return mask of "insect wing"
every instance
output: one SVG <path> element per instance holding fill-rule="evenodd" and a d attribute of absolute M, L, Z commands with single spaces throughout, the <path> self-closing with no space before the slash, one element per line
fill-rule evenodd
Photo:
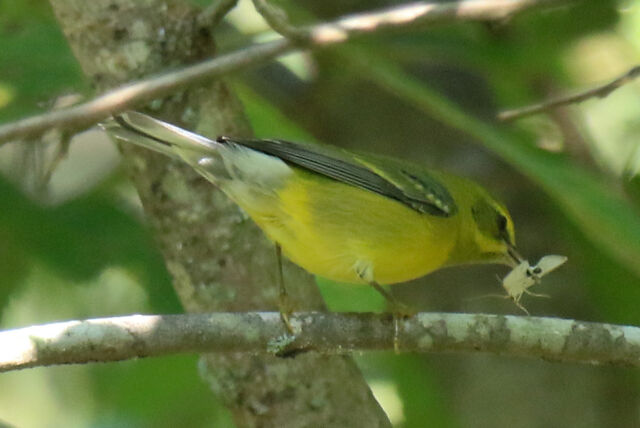
<path fill-rule="evenodd" d="M 512 298 L 517 301 L 526 289 L 534 285 L 537 281 L 528 273 L 531 268 L 528 261 L 523 261 L 517 266 L 503 279 L 502 284 L 508 295 Z"/>
<path fill-rule="evenodd" d="M 541 258 L 537 265 L 531 268 L 535 273 L 537 277 L 542 277 L 555 270 L 565 263 L 569 259 L 565 256 L 557 255 L 548 255 Z"/>

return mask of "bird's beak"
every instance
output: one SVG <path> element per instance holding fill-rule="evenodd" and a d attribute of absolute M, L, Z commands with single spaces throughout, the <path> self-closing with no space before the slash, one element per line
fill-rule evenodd
<path fill-rule="evenodd" d="M 521 264 L 521 263 L 526 260 L 519 254 L 514 245 L 510 243 L 505 241 L 506 245 L 507 245 L 508 263 L 510 266 L 515 267 Z"/>

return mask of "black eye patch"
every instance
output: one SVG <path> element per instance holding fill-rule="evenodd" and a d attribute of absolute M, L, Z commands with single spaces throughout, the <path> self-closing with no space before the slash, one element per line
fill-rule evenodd
<path fill-rule="evenodd" d="M 498 214 L 497 218 L 497 222 L 498 230 L 501 231 L 505 231 L 507 226 L 507 219 L 504 215 L 500 214 Z"/>
<path fill-rule="evenodd" d="M 488 203 L 486 199 L 481 198 L 474 203 L 471 208 L 471 213 L 479 231 L 488 237 L 497 240 L 509 240 L 509 233 L 507 229 L 508 223 L 507 217 L 503 214 L 494 206 Z"/>

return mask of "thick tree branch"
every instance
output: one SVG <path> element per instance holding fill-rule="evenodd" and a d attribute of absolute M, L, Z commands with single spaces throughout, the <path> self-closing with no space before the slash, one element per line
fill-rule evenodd
<path fill-rule="evenodd" d="M 617 89 L 640 76 L 640 66 L 635 66 L 622 75 L 606 84 L 573 94 L 544 101 L 540 103 L 515 109 L 507 110 L 503 111 L 498 114 L 498 119 L 505 122 L 511 121 L 563 106 L 582 102 L 592 98 L 604 98 Z"/>
<path fill-rule="evenodd" d="M 531 8 L 564 4 L 569 0 L 469 0 L 460 2 L 439 3 L 417 2 L 379 11 L 352 15 L 330 22 L 316 25 L 303 30 L 296 30 L 294 39 L 286 38 L 263 44 L 256 45 L 175 71 L 154 76 L 131 83 L 110 91 L 90 101 L 71 107 L 49 112 L 0 126 L 0 144 L 17 139 L 34 138 L 52 128 L 79 131 L 109 116 L 138 106 L 154 99 L 171 94 L 179 88 L 200 83 L 236 70 L 256 65 L 298 48 L 330 45 L 344 42 L 354 36 L 390 29 L 455 21 L 479 21 L 504 19 L 514 14 Z M 293 31 L 284 30 L 285 19 L 269 19 L 275 15 L 269 12 L 268 5 L 260 0 L 255 4 L 265 6 L 261 10 L 276 29 L 292 37 Z"/>
<path fill-rule="evenodd" d="M 297 331 L 295 336 L 288 336 L 278 313 L 274 312 L 253 313 L 221 313 L 178 315 L 137 315 L 47 324 L 0 332 L 0 372 L 32 367 L 62 364 L 114 361 L 182 352 L 212 352 L 279 353 L 290 356 L 308 350 L 328 354 L 344 354 L 352 351 L 394 349 L 413 352 L 487 352 L 502 355 L 532 357 L 555 361 L 640 367 L 640 328 L 553 318 L 508 316 L 480 314 L 420 313 L 411 318 L 397 321 L 387 314 L 310 312 L 295 314 L 290 320 Z"/>

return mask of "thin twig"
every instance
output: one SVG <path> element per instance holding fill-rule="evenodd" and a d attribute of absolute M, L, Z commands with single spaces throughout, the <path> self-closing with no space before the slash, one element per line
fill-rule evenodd
<path fill-rule="evenodd" d="M 379 11 L 355 14 L 340 18 L 332 22 L 317 25 L 307 28 L 297 28 L 289 23 L 285 12 L 281 9 L 268 3 L 268 0 L 252 0 L 256 9 L 273 29 L 280 34 L 295 41 L 305 41 L 310 44 L 319 45 L 340 42 L 357 35 L 401 27 L 402 28 L 454 21 L 487 21 L 504 20 L 515 14 L 533 6 L 557 5 L 565 2 L 561 0 L 471 0 L 443 3 L 416 2 L 384 9 Z"/>
<path fill-rule="evenodd" d="M 619 77 L 603 85 L 598 86 L 588 90 L 579 92 L 571 95 L 562 96 L 555 98 L 536 104 L 515 109 L 507 110 L 500 112 L 497 116 L 499 120 L 504 122 L 511 121 L 539 113 L 562 106 L 579 103 L 592 98 L 604 98 L 617 89 L 640 76 L 640 66 L 635 66 Z"/>
<path fill-rule="evenodd" d="M 475 21 L 502 21 L 533 7 L 545 7 L 562 5 L 571 0 L 464 0 L 457 2 L 438 3 L 424 2 L 416 2 L 398 6 L 374 12 L 350 15 L 331 22 L 314 26 L 308 29 L 312 43 L 318 45 L 342 42 L 354 36 L 398 28 L 407 28 L 454 22 Z"/>
<path fill-rule="evenodd" d="M 168 94 L 183 86 L 198 83 L 250 65 L 255 65 L 273 58 L 292 49 L 292 44 L 285 39 L 281 39 L 251 47 L 169 73 L 158 75 L 131 83 L 110 91 L 90 101 L 69 108 L 56 110 L 8 124 L 0 127 L 0 143 L 20 138 L 34 138 L 51 128 L 68 129 L 74 131 L 80 131 L 107 117 Z"/>
<path fill-rule="evenodd" d="M 151 100 L 165 96 L 182 87 L 199 83 L 227 73 L 259 64 L 289 52 L 299 47 L 299 43 L 285 38 L 266 43 L 255 45 L 232 53 L 172 72 L 137 81 L 108 92 L 88 102 L 64 109 L 52 111 L 15 122 L 0 127 L 0 144 L 17 139 L 35 138 L 52 128 L 80 131 L 109 116 L 133 108 Z M 417 2 L 379 11 L 352 15 L 307 28 L 308 38 L 305 47 L 322 46 L 345 42 L 349 37 L 395 28 L 450 22 L 499 20 L 531 8 L 563 4 L 570 0 L 468 0 L 460 2 L 440 3 Z"/>
<path fill-rule="evenodd" d="M 313 312 L 293 314 L 290 319 L 296 335 L 288 335 L 278 312 L 260 313 L 255 312 L 170 315 L 137 315 L 47 324 L 0 332 L 0 372 L 32 367 L 62 364 L 114 361 L 183 352 L 222 352 L 275 353 L 281 355 L 291 355 L 308 350 L 329 354 L 342 354 L 360 350 L 396 350 L 404 352 L 485 352 L 502 355 L 541 358 L 546 360 L 640 367 L 640 327 L 593 323 L 553 318 L 509 316 L 480 314 L 420 313 L 408 319 L 397 320 L 386 314 Z"/>
<path fill-rule="evenodd" d="M 305 44 L 310 42 L 310 34 L 307 30 L 298 28 L 290 24 L 286 12 L 282 9 L 276 6 L 272 5 L 266 0 L 253 0 L 253 4 L 256 10 L 264 19 L 272 29 L 281 35 L 293 41 Z"/>
<path fill-rule="evenodd" d="M 57 138 L 55 151 L 49 162 L 44 166 L 42 174 L 38 181 L 37 186 L 38 192 L 44 192 L 49 184 L 54 173 L 62 161 L 64 160 L 68 153 L 72 135 L 68 132 L 64 130 Z"/>
<path fill-rule="evenodd" d="M 207 27 L 216 27 L 229 11 L 235 7 L 239 0 L 213 0 L 211 4 L 206 7 L 198 17 L 199 23 Z"/>

